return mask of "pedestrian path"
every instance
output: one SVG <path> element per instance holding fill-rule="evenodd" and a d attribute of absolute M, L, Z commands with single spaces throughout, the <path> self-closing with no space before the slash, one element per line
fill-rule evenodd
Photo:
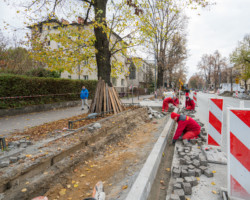
<path fill-rule="evenodd" d="M 10 133 L 18 130 L 21 131 L 27 128 L 28 128 L 40 125 L 46 123 L 79 115 L 86 113 L 87 113 L 88 109 L 82 110 L 81 111 L 81 106 L 77 106 L 75 107 L 65 108 L 56 110 L 52 110 L 48 111 L 31 113 L 20 115 L 0 118 L 0 135 L 6 135 Z M 138 97 L 134 97 L 133 100 L 134 103 L 138 103 L 145 98 L 149 98 L 153 96 L 154 95 L 145 95 Z M 122 100 L 123 103 L 132 103 L 132 98 L 126 99 L 128 98 Z"/>

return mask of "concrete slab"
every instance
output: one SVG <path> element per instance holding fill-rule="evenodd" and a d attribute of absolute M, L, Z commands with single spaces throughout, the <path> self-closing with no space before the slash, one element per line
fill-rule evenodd
<path fill-rule="evenodd" d="M 226 166 L 227 162 L 227 157 L 225 152 L 222 152 L 220 147 L 204 145 L 203 144 L 202 148 L 201 148 L 209 163 L 210 161 L 210 163 L 225 164 Z M 207 149 L 209 150 L 206 150 Z"/>

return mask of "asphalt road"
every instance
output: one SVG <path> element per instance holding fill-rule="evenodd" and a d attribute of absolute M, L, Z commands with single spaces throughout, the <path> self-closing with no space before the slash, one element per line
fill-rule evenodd
<path fill-rule="evenodd" d="M 224 101 L 223 108 L 223 123 L 222 134 L 223 134 L 222 141 L 222 152 L 223 150 L 226 154 L 227 152 L 227 108 L 231 107 L 238 108 L 240 107 L 240 101 L 244 101 L 244 107 L 246 108 L 250 108 L 250 100 L 243 100 L 230 97 L 223 97 Z M 198 115 L 201 122 L 205 124 L 205 125 L 207 131 L 208 125 L 208 102 L 209 98 L 215 97 L 219 97 L 218 96 L 214 94 L 210 94 L 199 92 L 198 94 L 197 92 L 198 100 L 197 115 Z"/>

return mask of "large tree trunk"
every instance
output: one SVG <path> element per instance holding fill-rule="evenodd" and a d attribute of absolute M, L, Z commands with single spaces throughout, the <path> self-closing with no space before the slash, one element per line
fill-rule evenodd
<path fill-rule="evenodd" d="M 158 67 L 158 71 L 157 76 L 158 74 L 157 79 L 157 88 L 161 88 L 163 85 L 163 79 L 164 71 L 161 63 L 159 61 L 157 65 Z"/>
<path fill-rule="evenodd" d="M 96 59 L 98 71 L 98 79 L 101 78 L 107 83 L 111 85 L 110 79 L 111 71 L 111 53 L 109 49 L 109 42 L 107 36 L 107 35 L 101 26 L 95 26 L 94 30 L 96 38 L 95 47 L 97 51 L 96 55 Z M 94 1 L 95 15 L 95 20 L 99 23 L 103 23 L 105 27 L 106 26 L 107 26 L 105 19 L 106 19 L 106 9 L 107 1 L 109 0 L 96 0 Z"/>

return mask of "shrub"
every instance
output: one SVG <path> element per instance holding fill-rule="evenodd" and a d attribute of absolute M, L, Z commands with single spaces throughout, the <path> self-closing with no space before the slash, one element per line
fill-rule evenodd
<path fill-rule="evenodd" d="M 0 109 L 7 108 L 11 108 L 22 107 L 24 106 L 41 104 L 59 102 L 63 101 L 78 100 L 80 99 L 80 92 L 83 85 L 89 90 L 90 96 L 89 98 L 93 98 L 95 90 L 97 84 L 97 80 L 73 80 L 69 79 L 49 78 L 30 77 L 18 75 L 6 74 L 0 74 L 0 97 L 6 97 L 27 96 L 46 95 L 48 96 L 35 97 L 8 99 L 0 100 Z"/>

